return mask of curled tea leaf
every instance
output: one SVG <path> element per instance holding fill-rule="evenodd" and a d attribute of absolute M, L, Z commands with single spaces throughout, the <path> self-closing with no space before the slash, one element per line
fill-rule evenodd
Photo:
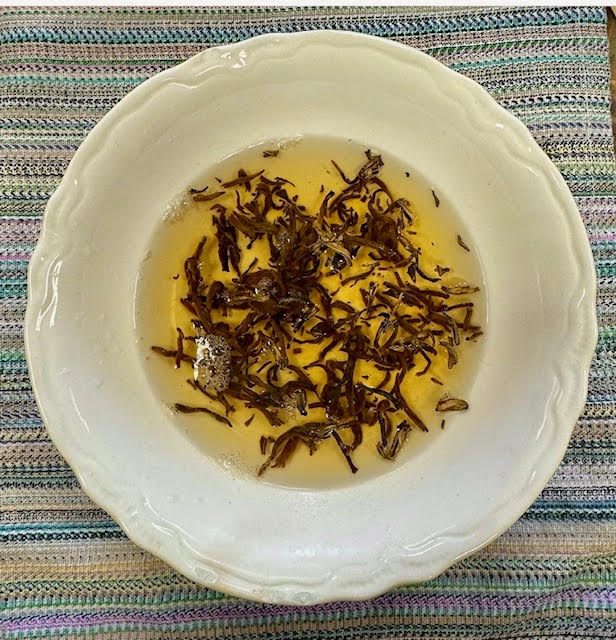
<path fill-rule="evenodd" d="M 460 411 L 467 410 L 469 407 L 468 403 L 464 400 L 451 397 L 447 395 L 443 395 L 437 403 L 435 408 L 437 412 L 441 412 Z"/>

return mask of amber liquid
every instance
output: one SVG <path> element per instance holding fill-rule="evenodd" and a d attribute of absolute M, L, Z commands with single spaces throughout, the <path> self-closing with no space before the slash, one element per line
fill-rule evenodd
<path fill-rule="evenodd" d="M 164 410 L 175 402 L 196 406 L 206 406 L 219 412 L 221 408 L 186 383 L 194 374 L 188 363 L 175 370 L 172 361 L 151 352 L 151 344 L 175 349 L 178 326 L 191 336 L 190 314 L 180 302 L 187 288 L 183 264 L 204 235 L 212 235 L 210 202 L 195 203 L 185 194 L 168 204 L 140 270 L 135 307 L 137 337 L 147 375 Z M 413 429 L 396 462 L 385 460 L 376 451 L 379 427 L 364 427 L 364 441 L 352 455 L 360 471 L 352 475 L 333 439 L 324 441 L 312 456 L 301 446 L 284 469 L 269 469 L 258 481 L 297 487 L 329 488 L 365 480 L 390 471 L 402 464 L 408 464 L 437 438 L 442 437 L 441 420 L 445 416 L 448 428 L 455 428 L 455 416 L 435 413 L 435 405 L 444 392 L 463 399 L 472 385 L 481 350 L 481 342 L 463 342 L 458 349 L 459 363 L 449 371 L 445 357 L 436 358 L 427 376 L 407 375 L 402 388 L 406 399 L 429 427 L 429 434 Z M 427 273 L 433 273 L 437 264 L 452 269 L 439 284 L 471 283 L 482 287 L 472 298 L 475 306 L 472 322 L 485 328 L 485 298 L 481 265 L 471 237 L 449 201 L 440 193 L 438 208 L 430 185 L 412 168 L 373 147 L 372 152 L 380 152 L 385 163 L 379 175 L 390 187 L 395 197 L 404 197 L 412 204 L 414 244 L 422 250 L 421 267 Z M 347 175 L 354 176 L 365 160 L 365 148 L 345 139 L 303 138 L 283 143 L 265 143 L 225 159 L 209 171 L 194 187 L 216 190 L 218 178 L 229 181 L 242 168 L 250 174 L 264 168 L 268 177 L 282 176 L 296 184 L 290 193 L 299 195 L 299 203 L 316 212 L 327 190 L 339 191 L 345 185 L 329 160 L 335 159 Z M 320 409 L 313 409 L 307 418 L 290 409 L 282 414 L 286 424 L 273 428 L 258 411 L 235 403 L 236 411 L 230 415 L 234 428 L 225 427 L 204 414 L 174 414 L 176 424 L 204 454 L 232 473 L 254 477 L 264 458 L 259 451 L 259 441 L 262 435 L 275 437 L 295 424 L 325 418 Z M 213 239 L 206 244 L 201 267 L 207 278 L 228 282 L 235 274 L 222 273 Z M 323 345 L 293 345 L 289 351 L 289 359 L 299 367 L 316 361 Z M 265 242 L 255 244 L 251 250 L 246 250 L 247 239 L 240 235 L 241 269 L 246 269 L 255 257 L 265 267 L 268 255 Z M 355 378 L 375 387 L 383 378 L 383 373 L 362 361 L 357 368 Z M 359 310 L 364 306 L 358 285 L 341 287 L 336 297 Z M 345 277 L 364 271 L 371 259 L 358 260 L 343 273 Z M 339 276 L 327 276 L 322 282 L 331 292 L 341 284 Z M 309 376 L 319 384 L 325 382 L 325 373 L 313 367 Z M 215 201 L 232 209 L 235 198 L 232 189 L 229 195 Z M 263 158 L 263 151 L 280 148 L 277 157 Z M 467 252 L 458 243 L 458 233 L 472 250 Z M 388 273 L 378 273 L 377 278 L 388 278 Z M 441 381 L 443 386 L 434 384 L 432 376 Z M 243 424 L 254 415 L 250 426 Z"/>

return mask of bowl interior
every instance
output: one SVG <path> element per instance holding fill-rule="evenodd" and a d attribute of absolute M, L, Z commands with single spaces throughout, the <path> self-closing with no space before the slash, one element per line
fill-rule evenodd
<path fill-rule="evenodd" d="M 274 428 L 260 412 L 239 404 L 231 415 L 231 430 L 207 414 L 174 412 L 174 424 L 210 459 L 234 475 L 241 474 L 249 481 L 299 488 L 329 489 L 356 485 L 412 462 L 444 435 L 444 420 L 450 428 L 456 421 L 456 413 L 436 413 L 435 406 L 444 393 L 463 399 L 471 390 L 483 351 L 482 341 L 464 339 L 473 331 L 464 332 L 456 348 L 457 365 L 449 370 L 444 352 L 430 363 L 430 371 L 420 375 L 426 361 L 419 356 L 416 365 L 405 377 L 403 390 L 407 401 L 426 424 L 428 432 L 413 429 L 394 462 L 379 455 L 376 445 L 381 433 L 378 423 L 362 428 L 362 443 L 351 456 L 359 472 L 352 474 L 333 438 L 322 442 L 314 453 L 305 446 L 298 447 L 285 469 L 271 469 L 258 479 L 257 473 L 266 458 L 260 451 L 261 436 L 276 438 L 295 425 L 322 419 L 318 411 L 309 411 L 306 418 L 289 410 L 278 411 L 286 423 Z M 152 344 L 172 350 L 177 343 L 177 327 L 181 326 L 186 335 L 192 335 L 191 315 L 178 300 L 187 294 L 184 262 L 206 234 L 206 242 L 200 262 L 207 281 L 221 280 L 227 283 L 234 275 L 220 272 L 213 227 L 208 223 L 212 202 L 194 203 L 186 187 L 170 207 L 163 207 L 140 268 L 135 301 L 136 338 L 141 349 L 139 356 L 163 413 L 176 403 L 200 407 L 205 399 L 190 383 L 194 372 L 187 362 L 175 369 L 173 359 L 152 353 Z M 406 198 L 411 214 L 404 231 L 421 250 L 422 272 L 436 274 L 435 265 L 445 265 L 452 270 L 437 284 L 418 279 L 417 285 L 428 289 L 458 283 L 474 284 L 480 289 L 472 295 L 452 298 L 450 304 L 473 301 L 471 324 L 486 331 L 484 276 L 473 239 L 452 203 L 436 195 L 415 167 L 411 173 L 406 164 L 371 145 L 371 152 L 379 154 L 384 164 L 378 174 L 396 198 Z M 366 148 L 347 139 L 318 137 L 266 142 L 224 159 L 193 184 L 216 193 L 218 180 L 231 180 L 241 168 L 251 174 L 264 170 L 267 178 L 283 176 L 293 184 L 287 186 L 290 196 L 299 196 L 298 204 L 311 212 L 317 212 L 330 189 L 341 189 L 345 186 L 329 159 L 334 159 L 352 177 L 366 161 Z M 301 366 L 321 361 L 319 353 L 329 342 L 329 338 L 318 344 L 287 344 L 287 353 L 292 363 Z M 364 305 L 360 290 L 368 291 L 368 283 L 359 281 L 340 292 L 337 298 L 360 310 Z M 383 380 L 383 372 L 371 369 L 361 362 L 353 377 L 374 386 Z M 267 259 L 260 250 L 242 249 L 244 270 L 258 256 L 255 268 L 267 268 Z M 372 261 L 369 248 L 357 255 L 355 272 L 363 272 Z M 341 280 L 351 275 L 347 269 L 341 277 L 324 278 L 329 291 L 340 288 Z M 272 353 L 264 349 L 258 365 L 272 364 Z M 215 199 L 216 206 L 236 205 L 232 191 L 230 200 Z M 277 156 L 264 159 L 264 152 L 281 146 Z M 458 243 L 458 235 L 474 248 L 465 251 Z M 296 337 L 305 340 L 311 336 L 304 332 Z M 310 367 L 305 373 L 315 376 L 316 369 Z M 223 407 L 206 402 L 214 410 Z M 404 272 L 400 275 L 410 282 L 410 276 Z M 374 275 L 381 280 L 383 271 Z"/>

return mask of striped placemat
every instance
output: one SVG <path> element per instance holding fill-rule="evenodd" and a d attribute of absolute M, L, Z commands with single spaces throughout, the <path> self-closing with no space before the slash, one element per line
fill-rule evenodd
<path fill-rule="evenodd" d="M 5 8 L 0 14 L 0 638 L 202 638 L 281 639 L 446 638 L 509 639 L 616 638 L 616 359 L 616 185 L 610 116 L 608 52 L 603 8 L 457 9 L 383 8 L 301 9 Z M 301 609 L 244 602 L 197 586 L 128 541 L 116 524 L 83 495 L 72 472 L 50 443 L 37 412 L 28 381 L 22 335 L 27 263 L 37 238 L 44 207 L 74 151 L 94 124 L 127 92 L 147 78 L 207 47 L 271 31 L 294 31 L 320 28 L 347 29 L 392 38 L 418 47 L 481 83 L 500 103 L 521 118 L 564 175 L 578 203 L 592 243 L 599 279 L 598 306 L 600 337 L 591 375 L 588 405 L 576 427 L 566 457 L 547 489 L 512 529 L 487 548 L 429 583 L 398 589 L 369 602 L 332 604 Z"/>

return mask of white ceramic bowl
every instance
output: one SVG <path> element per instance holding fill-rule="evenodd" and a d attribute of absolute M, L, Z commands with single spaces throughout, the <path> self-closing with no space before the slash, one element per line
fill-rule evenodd
<path fill-rule="evenodd" d="M 73 468 L 86 492 L 115 518 L 132 539 L 191 578 L 216 589 L 252 599 L 297 604 L 370 597 L 397 585 L 429 579 L 499 535 L 527 509 L 556 469 L 585 400 L 588 368 L 596 341 L 594 267 L 584 228 L 566 183 L 523 126 L 479 86 L 415 49 L 377 38 L 338 32 L 316 32 L 293 35 L 270 35 L 206 51 L 140 85 L 107 114 L 81 145 L 47 208 L 43 231 L 30 265 L 26 333 L 29 367 L 39 406 L 54 442 Z M 469 399 L 472 408 L 418 457 L 388 474 L 354 486 L 331 490 L 291 490 L 228 474 L 182 436 L 154 397 L 138 359 L 133 323 L 133 302 L 137 270 L 152 231 L 170 198 L 220 158 L 256 142 L 305 134 L 344 136 L 391 152 L 421 172 L 457 208 L 480 255 L 486 278 L 489 322 L 481 365 Z"/>

